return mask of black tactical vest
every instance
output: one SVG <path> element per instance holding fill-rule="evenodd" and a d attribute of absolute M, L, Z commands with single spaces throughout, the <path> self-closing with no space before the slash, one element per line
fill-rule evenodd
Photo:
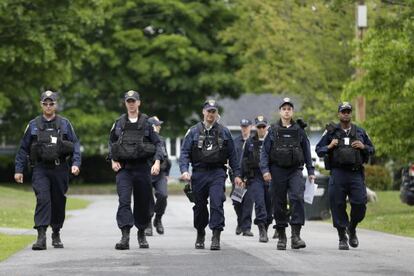
<path fill-rule="evenodd" d="M 228 156 L 227 142 L 223 138 L 223 127 L 219 124 L 216 123 L 209 131 L 205 129 L 202 123 L 198 123 L 197 128 L 199 132 L 199 136 L 198 140 L 193 144 L 191 152 L 191 161 L 194 165 L 194 163 L 205 163 L 205 164 L 221 166 L 227 163 L 227 154 Z"/>
<path fill-rule="evenodd" d="M 74 148 L 73 142 L 67 140 L 66 136 L 62 134 L 60 129 L 61 125 L 62 118 L 57 115 L 54 121 L 50 122 L 44 122 L 41 116 L 36 117 L 35 121 L 37 129 L 37 135 L 34 139 L 34 141 L 31 145 L 30 152 L 30 158 L 33 163 L 40 162 L 45 162 L 56 161 L 67 157 L 73 154 Z"/>
<path fill-rule="evenodd" d="M 259 140 L 259 139 L 256 133 L 256 135 L 250 139 L 253 145 L 253 149 L 251 152 L 248 148 L 248 156 L 243 158 L 243 169 L 247 172 L 249 177 L 253 177 L 256 170 L 260 168 L 260 152 L 263 142 Z M 251 145 L 246 143 L 245 146 L 250 146 Z"/>
<path fill-rule="evenodd" d="M 112 144 L 112 159 L 116 161 L 139 160 L 145 160 L 153 157 L 156 151 L 156 147 L 149 139 L 149 135 L 148 131 L 145 126 L 146 126 L 148 117 L 146 114 L 141 114 L 137 122 L 136 123 L 132 123 L 127 120 L 127 115 L 123 114 L 119 119 L 119 123 L 121 127 L 121 133 L 119 136 L 118 141 Z"/>
<path fill-rule="evenodd" d="M 287 168 L 297 167 L 302 166 L 304 162 L 304 158 L 303 151 L 301 146 L 301 142 L 300 127 L 296 124 L 295 124 L 288 128 L 283 128 L 277 124 L 272 125 L 272 130 L 274 142 L 273 142 L 270 155 L 270 162 L 280 167 Z"/>
<path fill-rule="evenodd" d="M 163 159 L 160 164 L 160 171 L 165 172 L 169 171 L 171 167 L 171 162 L 169 158 L 168 159 L 168 154 L 166 148 L 165 138 L 160 136 L 160 139 L 162 143 L 162 145 Z"/>
<path fill-rule="evenodd" d="M 345 131 L 339 128 L 336 129 L 334 133 L 334 138 L 338 139 L 338 145 L 331 151 L 330 155 L 331 167 L 344 168 L 358 168 L 362 167 L 363 163 L 363 156 L 360 149 L 354 149 L 351 145 L 354 141 L 358 140 L 356 134 L 356 126 L 352 124 L 351 129 L 349 135 L 346 135 Z M 345 145 L 345 139 L 349 138 L 349 142 Z"/>

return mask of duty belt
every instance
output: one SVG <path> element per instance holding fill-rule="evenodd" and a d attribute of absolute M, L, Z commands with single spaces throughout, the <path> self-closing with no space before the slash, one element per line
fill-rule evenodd
<path fill-rule="evenodd" d="M 218 169 L 222 169 L 224 170 L 226 169 L 225 166 L 204 166 L 206 167 L 202 166 L 204 167 L 194 167 L 193 170 L 195 172 L 203 172 L 210 171 Z"/>

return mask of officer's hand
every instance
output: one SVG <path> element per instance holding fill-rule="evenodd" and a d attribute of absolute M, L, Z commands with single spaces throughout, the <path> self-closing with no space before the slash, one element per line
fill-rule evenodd
<path fill-rule="evenodd" d="M 272 178 L 270 173 L 268 172 L 264 174 L 263 173 L 263 177 L 265 181 L 266 182 L 271 182 Z"/>
<path fill-rule="evenodd" d="M 316 176 L 314 175 L 309 175 L 308 178 L 311 183 L 315 183 L 314 182 L 316 178 Z"/>
<path fill-rule="evenodd" d="M 154 163 L 154 164 L 151 168 L 151 175 L 155 176 L 159 174 L 160 170 L 160 160 L 156 160 Z"/>
<path fill-rule="evenodd" d="M 338 139 L 333 139 L 329 145 L 328 144 L 328 149 L 331 149 L 337 146 L 339 141 Z"/>
<path fill-rule="evenodd" d="M 357 140 L 353 142 L 352 142 L 351 146 L 354 148 L 359 149 L 364 149 L 365 147 L 365 146 L 361 141 Z"/>
<path fill-rule="evenodd" d="M 14 178 L 17 183 L 23 183 L 23 174 L 21 173 L 15 173 Z"/>
<path fill-rule="evenodd" d="M 120 162 L 119 162 L 112 160 L 111 161 L 113 171 L 117 172 L 122 168 Z"/>
<path fill-rule="evenodd" d="M 187 182 L 191 180 L 191 177 L 189 173 L 187 172 L 185 172 L 181 175 L 180 179 Z"/>
<path fill-rule="evenodd" d="M 75 166 L 72 166 L 71 169 L 71 173 L 76 176 L 79 175 L 80 171 L 79 167 Z"/>
<path fill-rule="evenodd" d="M 243 182 L 241 178 L 239 177 L 235 177 L 234 181 L 235 185 L 239 187 L 243 187 Z"/>

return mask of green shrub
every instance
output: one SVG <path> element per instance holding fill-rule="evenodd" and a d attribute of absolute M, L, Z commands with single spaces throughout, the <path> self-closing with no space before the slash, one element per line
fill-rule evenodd
<path fill-rule="evenodd" d="M 384 166 L 376 165 L 366 165 L 365 168 L 365 180 L 366 184 L 370 189 L 375 190 L 383 190 L 381 191 L 387 190 L 391 190 L 392 188 L 393 183 L 392 178 L 390 173 Z"/>

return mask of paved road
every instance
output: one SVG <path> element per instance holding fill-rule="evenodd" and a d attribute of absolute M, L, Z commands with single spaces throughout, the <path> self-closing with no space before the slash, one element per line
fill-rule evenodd
<path fill-rule="evenodd" d="M 143 274 L 160 275 L 308 275 L 414 275 L 413 259 L 414 247 L 414 239 L 406 238 L 364 230 L 359 230 L 360 248 L 347 251 L 338 251 L 336 231 L 329 224 L 318 222 L 308 222 L 302 235 L 308 246 L 305 250 L 295 250 L 277 251 L 275 239 L 266 244 L 258 243 L 258 230 L 254 228 L 255 237 L 235 236 L 235 215 L 229 200 L 225 201 L 226 228 L 222 235 L 222 251 L 194 250 L 195 231 L 192 227 L 192 206 L 183 196 L 170 196 L 164 222 L 166 233 L 162 236 L 156 235 L 148 238 L 150 249 L 139 249 L 134 235 L 131 241 L 131 251 L 117 251 L 113 249 L 120 236 L 115 220 L 117 201 L 115 196 L 95 196 L 90 198 L 93 202 L 88 209 L 70 212 L 71 218 L 67 220 L 61 235 L 66 249 L 55 249 L 50 246 L 50 231 L 48 235 L 48 251 L 34 252 L 28 247 L 0 264 L 0 275 L 139 275 Z M 209 247 L 211 234 L 209 230 L 206 246 Z"/>

